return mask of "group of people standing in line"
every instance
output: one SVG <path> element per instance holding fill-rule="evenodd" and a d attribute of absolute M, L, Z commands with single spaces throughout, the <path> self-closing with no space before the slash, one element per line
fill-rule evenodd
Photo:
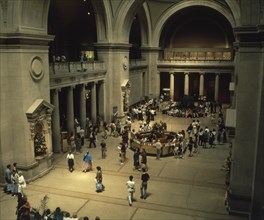
<path fill-rule="evenodd" d="M 10 194 L 13 196 L 17 195 L 19 193 L 23 194 L 23 189 L 26 188 L 26 182 L 24 177 L 22 173 L 22 171 L 18 171 L 17 167 L 17 163 L 13 163 L 13 166 L 10 165 L 12 164 L 8 164 L 5 171 L 5 181 L 6 183 L 4 187 L 4 191 L 8 194 Z"/>
<path fill-rule="evenodd" d="M 4 192 L 13 196 L 17 196 L 18 200 L 17 201 L 17 206 L 16 210 L 17 220 L 30 220 L 30 205 L 24 193 L 24 189 L 27 187 L 26 181 L 23 175 L 22 171 L 18 170 L 17 167 L 17 163 L 13 163 L 13 165 L 9 164 L 7 165 L 4 176 L 5 180 Z"/>

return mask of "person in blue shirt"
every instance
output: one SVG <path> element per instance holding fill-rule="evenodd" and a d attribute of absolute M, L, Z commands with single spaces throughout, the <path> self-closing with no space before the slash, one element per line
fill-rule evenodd
<path fill-rule="evenodd" d="M 89 152 L 88 150 L 86 154 L 84 154 L 83 161 L 84 161 L 83 168 L 83 172 L 88 172 L 92 170 L 92 156 Z"/>

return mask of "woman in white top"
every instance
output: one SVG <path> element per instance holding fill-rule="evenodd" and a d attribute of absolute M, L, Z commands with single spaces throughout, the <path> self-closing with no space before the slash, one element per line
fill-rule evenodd
<path fill-rule="evenodd" d="M 23 175 L 22 176 L 22 171 L 18 171 L 18 175 L 19 175 L 17 182 L 18 180 L 18 193 L 21 193 L 23 196 L 23 189 L 26 188 L 26 182 Z"/>
<path fill-rule="evenodd" d="M 74 155 L 70 150 L 69 153 L 67 154 L 68 164 L 69 170 L 71 173 L 74 169 Z"/>

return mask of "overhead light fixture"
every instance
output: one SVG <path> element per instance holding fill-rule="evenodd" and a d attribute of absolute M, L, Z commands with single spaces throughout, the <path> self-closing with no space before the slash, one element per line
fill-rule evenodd
<path fill-rule="evenodd" d="M 86 13 L 89 15 L 90 15 L 90 12 Z"/>

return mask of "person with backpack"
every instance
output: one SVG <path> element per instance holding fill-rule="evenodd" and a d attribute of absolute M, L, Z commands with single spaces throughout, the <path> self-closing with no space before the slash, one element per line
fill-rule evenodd
<path fill-rule="evenodd" d="M 102 174 L 102 170 L 100 166 L 98 166 L 96 167 L 97 171 L 95 179 L 96 185 L 96 192 L 102 192 L 104 189 L 105 188 L 103 184 L 102 183 L 102 178 L 103 180 Z"/>

